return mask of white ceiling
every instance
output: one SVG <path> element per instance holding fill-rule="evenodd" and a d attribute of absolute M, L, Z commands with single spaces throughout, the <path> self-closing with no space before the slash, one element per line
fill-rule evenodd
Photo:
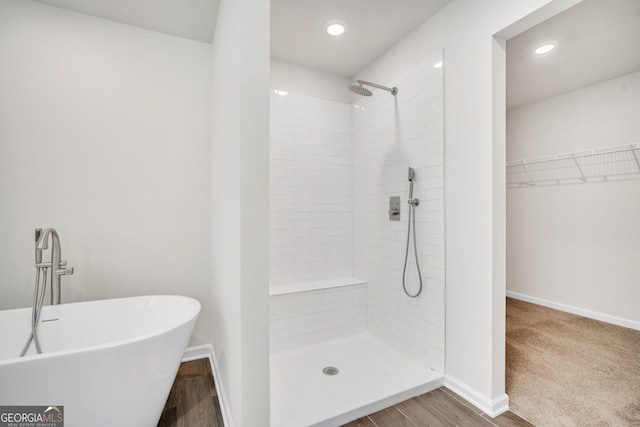
<path fill-rule="evenodd" d="M 271 57 L 279 60 L 348 77 L 352 76 L 387 50 L 412 30 L 425 21 L 451 0 L 271 0 Z M 185 38 L 208 43 L 212 42 L 220 0 L 35 0 L 40 2 L 106 19 Z M 325 35 L 324 24 L 331 20 L 338 20 L 347 24 L 347 31 L 343 36 L 336 38 Z"/>
<path fill-rule="evenodd" d="M 220 0 L 35 0 L 37 1 L 110 20 L 127 24 L 180 37 L 208 43 L 212 43 L 218 8 Z"/>
<path fill-rule="evenodd" d="M 271 57 L 278 60 L 349 77 L 354 75 L 447 4 L 451 0 L 271 0 Z M 341 37 L 330 37 L 324 31 L 325 24 L 332 20 L 338 20 L 347 24 L 347 31 Z"/>
<path fill-rule="evenodd" d="M 574 90 L 640 70 L 640 0 L 587 0 L 507 41 L 507 109 Z M 534 55 L 533 51 L 536 47 L 551 42 L 558 44 L 555 50 L 543 55 Z"/>
<path fill-rule="evenodd" d="M 573 90 L 636 71 L 640 70 L 640 0 L 585 0 L 568 10 L 509 40 L 507 44 L 507 107 L 511 108 Z M 271 56 L 275 59 L 348 77 L 354 75 L 447 4 L 451 0 L 271 0 Z M 221 0 L 36 0 L 41 2 L 140 27 L 207 43 L 212 42 L 218 7 Z M 332 20 L 339 20 L 347 23 L 347 31 L 342 37 L 334 38 L 324 34 L 324 24 Z M 558 43 L 556 50 L 541 56 L 532 55 L 532 49 L 546 42 Z"/>

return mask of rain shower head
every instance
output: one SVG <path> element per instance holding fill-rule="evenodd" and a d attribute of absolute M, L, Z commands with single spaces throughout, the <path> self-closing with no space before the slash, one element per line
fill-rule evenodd
<path fill-rule="evenodd" d="M 348 86 L 349 90 L 359 95 L 364 96 L 372 96 L 373 93 L 368 89 L 362 86 L 366 85 L 374 87 L 385 90 L 391 92 L 391 94 L 395 96 L 398 92 L 398 88 L 396 87 L 391 88 L 380 85 L 366 81 L 361 80 L 357 80 L 357 85 L 353 84 Z"/>
<path fill-rule="evenodd" d="M 363 84 L 359 84 L 357 85 L 353 84 L 348 86 L 349 90 L 350 90 L 355 93 L 362 96 L 372 96 L 372 92 L 366 88 L 361 85 Z"/>

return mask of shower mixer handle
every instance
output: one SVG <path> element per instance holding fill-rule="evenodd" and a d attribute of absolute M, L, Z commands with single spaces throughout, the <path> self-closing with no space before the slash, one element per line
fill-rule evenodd
<path fill-rule="evenodd" d="M 74 269 L 73 267 L 69 268 L 65 268 L 67 265 L 67 261 L 62 261 L 61 259 L 58 264 L 59 268 L 60 269 L 56 270 L 56 274 L 61 275 L 70 275 L 74 273 Z"/>
<path fill-rule="evenodd" d="M 401 200 L 399 196 L 391 196 L 389 199 L 389 211 L 388 209 L 389 220 L 394 221 L 400 221 L 401 209 Z"/>
<path fill-rule="evenodd" d="M 58 275 L 70 275 L 74 273 L 74 268 L 69 268 L 67 269 L 57 270 L 56 273 Z"/>

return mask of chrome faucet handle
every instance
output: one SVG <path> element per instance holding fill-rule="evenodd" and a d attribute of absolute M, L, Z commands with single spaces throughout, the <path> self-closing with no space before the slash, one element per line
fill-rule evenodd
<path fill-rule="evenodd" d="M 74 273 L 74 269 L 73 267 L 69 268 L 63 268 L 67 266 L 67 261 L 61 261 L 63 260 L 59 261 L 59 265 L 60 269 L 59 269 L 55 272 L 59 275 L 70 275 Z"/>

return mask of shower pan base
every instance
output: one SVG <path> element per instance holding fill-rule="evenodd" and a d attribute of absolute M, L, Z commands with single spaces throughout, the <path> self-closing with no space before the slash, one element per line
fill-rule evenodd
<path fill-rule="evenodd" d="M 438 388 L 443 384 L 443 374 L 431 370 L 393 349 L 368 331 L 359 334 L 301 348 L 278 352 L 271 355 L 271 427 L 300 427 L 304 426 L 325 427 L 339 426 L 402 401 Z M 325 375 L 322 370 L 327 367 L 335 367 L 339 372 L 334 375 Z"/>

